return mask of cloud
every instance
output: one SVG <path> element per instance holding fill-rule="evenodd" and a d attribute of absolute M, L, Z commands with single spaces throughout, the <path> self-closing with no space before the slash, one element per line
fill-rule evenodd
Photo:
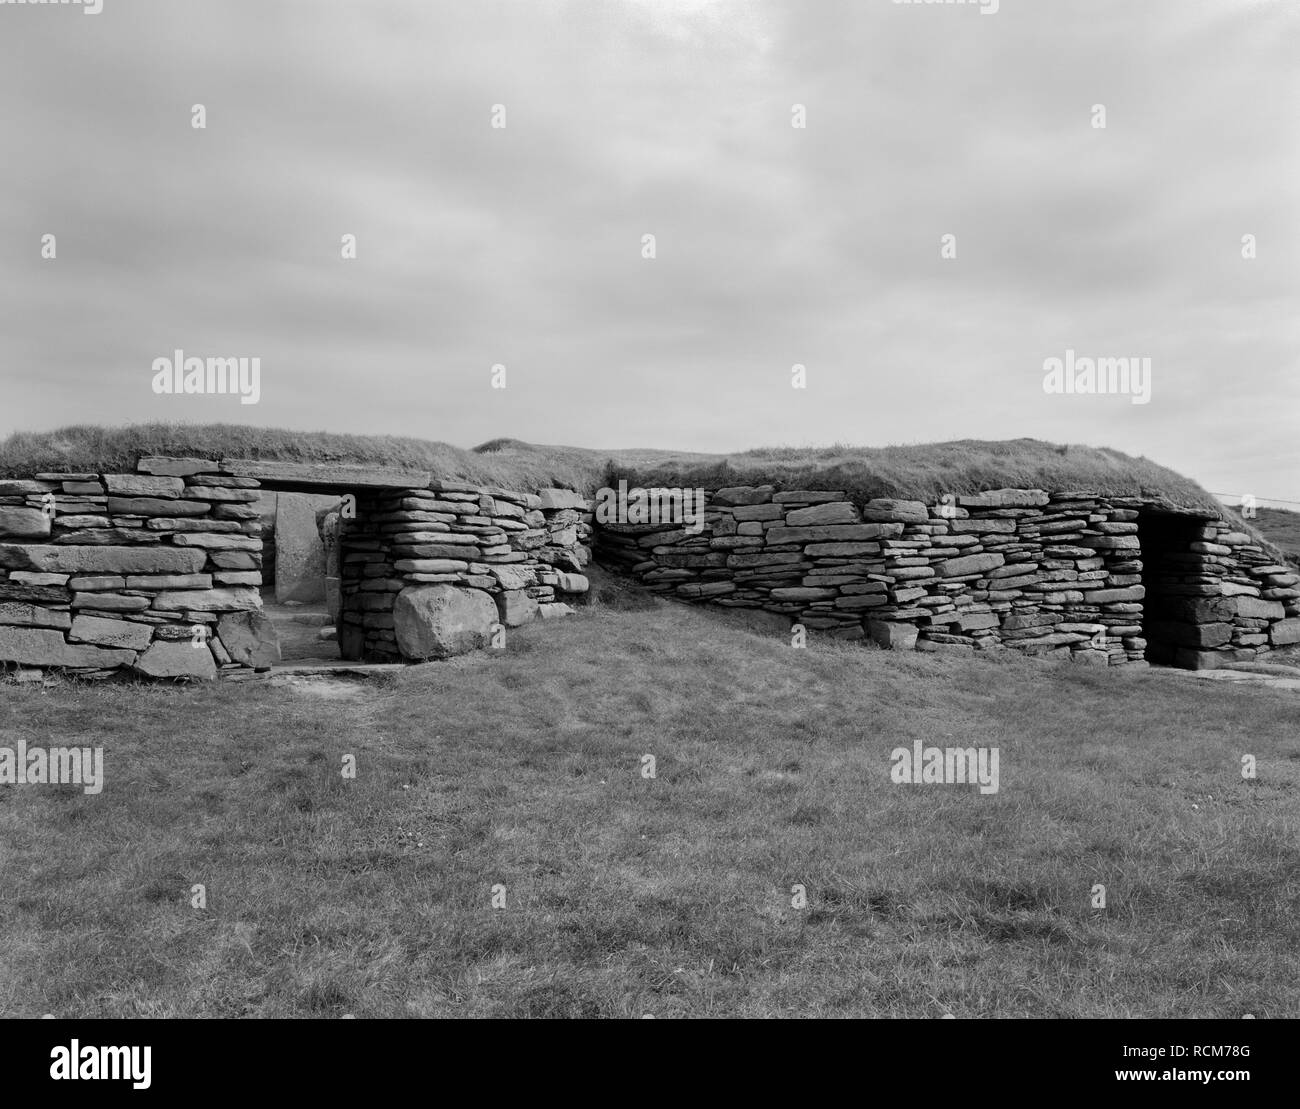
<path fill-rule="evenodd" d="M 108 0 L 99 17 L 66 8 L 0 6 L 0 91 L 9 194 L 0 212 L 0 292 L 14 325 L 0 333 L 1 430 L 167 417 L 422 435 L 467 444 L 499 436 L 568 443 L 730 449 L 770 443 L 887 442 L 1028 436 L 1115 446 L 1181 468 L 1209 484 L 1300 500 L 1296 222 L 1295 57 L 1300 21 L 1289 5 L 1159 0 L 1037 4 L 1004 0 L 996 17 L 972 8 L 822 0 L 816 5 L 728 0 L 658 0 L 338 4 Z M 150 362 L 176 348 L 263 358 L 263 403 L 227 411 L 221 398 L 158 398 L 148 392 Z M 1042 394 L 1042 361 L 1066 349 L 1154 358 L 1153 403 Z M 58 261 L 39 259 L 40 235 L 58 234 Z M 490 390 L 489 367 L 507 363 L 510 387 Z M 808 366 L 808 391 L 789 389 L 791 364 Z M 940 235 L 957 235 L 957 260 L 939 258 Z M 357 261 L 339 258 L 342 234 L 357 235 Z M 193 103 L 206 105 L 208 129 L 189 127 Z M 1241 259 L 1244 233 L 1258 236 L 1259 258 Z M 657 236 L 657 258 L 640 257 L 645 233 Z M 806 106 L 807 128 L 791 127 L 792 105 Z M 1090 126 L 1096 103 L 1107 106 L 1106 130 Z M 507 128 L 489 126 L 495 104 L 506 106 Z"/>

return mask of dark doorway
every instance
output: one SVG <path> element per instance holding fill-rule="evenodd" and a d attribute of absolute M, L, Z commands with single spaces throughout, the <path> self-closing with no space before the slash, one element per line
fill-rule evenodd
<path fill-rule="evenodd" d="M 1197 646 L 1200 641 L 1199 614 L 1207 599 L 1194 591 L 1200 585 L 1204 569 L 1203 556 L 1193 551 L 1191 545 L 1200 540 L 1203 523 L 1199 518 L 1143 510 L 1137 519 L 1142 563 L 1142 582 L 1145 592 L 1143 607 L 1143 633 L 1147 643 L 1145 657 L 1151 664 L 1180 665 L 1179 651 Z"/>

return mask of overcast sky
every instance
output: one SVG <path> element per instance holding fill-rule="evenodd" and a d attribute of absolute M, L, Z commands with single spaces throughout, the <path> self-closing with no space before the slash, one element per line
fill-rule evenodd
<path fill-rule="evenodd" d="M 1028 437 L 1115 447 L 1178 468 L 1213 490 L 1300 501 L 1300 126 L 1300 20 L 1295 3 L 1266 0 L 1002 0 L 997 11 L 874 0 L 320 1 L 103 0 L 103 12 L 0 4 L 0 431 L 160 419 L 415 435 L 468 446 L 499 436 L 591 446 L 700 449 Z M 260 357 L 262 398 L 154 395 L 152 361 L 180 347 L 187 355 Z M 1152 398 L 1045 394 L 1044 359 L 1082 355 L 1150 357 Z M 341 258 L 342 235 L 357 236 L 357 260 Z M 793 364 L 807 366 L 807 389 L 791 388 Z M 40 258 L 44 234 L 56 235 L 57 259 Z M 506 389 L 490 387 L 495 363 L 506 365 Z M 957 259 L 940 257 L 945 234 L 956 236 Z M 192 127 L 192 105 L 205 106 L 207 129 Z M 1241 257 L 1246 234 L 1257 236 L 1257 258 Z M 793 105 L 806 106 L 806 128 L 792 127 Z M 644 234 L 655 235 L 656 258 L 642 258 Z"/>

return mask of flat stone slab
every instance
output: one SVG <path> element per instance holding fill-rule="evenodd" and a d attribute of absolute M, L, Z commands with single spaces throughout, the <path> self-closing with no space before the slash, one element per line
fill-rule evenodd
<path fill-rule="evenodd" d="M 139 460 L 137 467 L 140 473 L 168 476 L 184 477 L 202 473 L 215 473 L 220 471 L 221 463 L 211 460 L 188 457 L 182 458 L 173 458 L 157 456 L 150 456 Z"/>
<path fill-rule="evenodd" d="M 185 487 L 182 479 L 175 476 L 144 476 L 136 474 L 105 474 L 104 478 L 109 494 L 133 497 L 162 498 L 178 498 L 183 492 Z"/>
<path fill-rule="evenodd" d="M 194 574 L 202 570 L 207 554 L 201 549 L 166 548 L 157 546 L 122 547 L 104 546 L 0 545 L 0 565 L 12 569 L 65 573 L 102 572 L 118 574 L 148 574 L 163 573 Z"/>
<path fill-rule="evenodd" d="M 272 678 L 282 675 L 371 677 L 404 671 L 410 668 L 406 663 L 363 663 L 325 659 L 307 659 L 288 664 L 277 665 L 263 675 Z"/>
<path fill-rule="evenodd" d="M 150 625 L 128 621 L 82 615 L 78 615 L 72 625 L 68 637 L 70 642 L 92 644 L 98 646 L 119 648 L 135 651 L 143 650 L 149 646 L 154 632 Z"/>
<path fill-rule="evenodd" d="M 380 466 L 371 466 L 323 462 L 315 463 L 234 459 L 222 459 L 221 470 L 231 475 L 258 479 L 264 483 L 271 482 L 287 490 L 346 492 L 355 488 L 374 489 L 392 488 L 401 489 L 427 489 L 433 479 L 430 471 Z"/>
<path fill-rule="evenodd" d="M 130 664 L 136 661 L 136 652 L 132 650 L 110 649 L 89 645 L 67 644 L 61 631 L 37 628 L 0 626 L 0 660 L 16 662 L 32 666 L 50 666 L 98 668 L 107 669 Z"/>
<path fill-rule="evenodd" d="M 70 613 L 51 609 L 30 603 L 5 601 L 0 603 L 0 625 L 39 627 L 66 630 L 70 628 L 72 621 Z"/>
<path fill-rule="evenodd" d="M 1153 673 L 1175 674 L 1194 678 L 1238 684 L 1249 684 L 1294 691 L 1300 691 L 1300 677 L 1279 677 L 1255 672 L 1230 669 L 1200 670 L 1192 670 L 1172 668 L 1158 668 L 1152 670 Z"/>
<path fill-rule="evenodd" d="M 38 509 L 16 506 L 0 506 L 0 535 L 22 538 L 44 538 L 49 536 L 51 531 L 51 522 L 49 517 Z"/>
<path fill-rule="evenodd" d="M 261 609 L 262 601 L 258 591 L 252 588 L 232 587 L 223 589 L 160 592 L 153 599 L 153 609 L 163 611 L 225 612 L 257 610 Z"/>
<path fill-rule="evenodd" d="M 141 655 L 135 665 L 135 670 L 152 677 L 184 677 L 202 680 L 214 680 L 217 673 L 216 665 L 211 652 L 206 646 L 195 646 L 191 640 L 176 641 L 157 641 Z"/>

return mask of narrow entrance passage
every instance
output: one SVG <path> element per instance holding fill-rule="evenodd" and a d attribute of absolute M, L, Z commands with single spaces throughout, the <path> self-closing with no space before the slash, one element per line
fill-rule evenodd
<path fill-rule="evenodd" d="M 1199 540 L 1202 522 L 1194 517 L 1143 511 L 1138 519 L 1145 596 L 1143 604 L 1143 629 L 1147 643 L 1145 657 L 1151 664 L 1178 665 L 1178 650 L 1204 645 L 1205 632 L 1198 617 L 1207 600 L 1194 591 L 1201 583 L 1204 556 L 1194 551 L 1191 545 Z"/>
<path fill-rule="evenodd" d="M 299 603 L 279 603 L 275 601 L 273 588 L 265 588 L 262 592 L 264 613 L 271 621 L 280 644 L 282 663 L 300 663 L 306 661 L 328 661 L 341 659 L 334 623 L 323 601 Z"/>

